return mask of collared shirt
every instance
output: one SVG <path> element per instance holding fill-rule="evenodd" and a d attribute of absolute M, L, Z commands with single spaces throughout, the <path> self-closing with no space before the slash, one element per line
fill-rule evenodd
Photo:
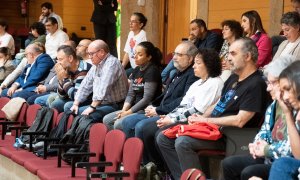
<path fill-rule="evenodd" d="M 109 54 L 108 54 L 106 59 L 102 60 L 98 65 L 93 65 L 89 72 L 81 83 L 79 88 L 75 96 L 75 100 L 80 102 L 84 102 L 89 95 L 89 94 L 93 93 L 93 101 L 101 101 L 101 104 L 108 104 L 120 102 L 124 100 L 127 94 L 128 88 L 128 82 L 126 74 L 119 60 L 115 57 Z"/>
<path fill-rule="evenodd" d="M 69 40 L 69 39 L 68 35 L 64 32 L 62 30 L 58 29 L 55 33 L 51 34 L 47 34 L 46 39 L 45 47 L 46 49 L 46 53 L 53 59 L 55 59 L 57 55 L 57 51 L 58 47 L 64 43 L 65 41 Z"/>

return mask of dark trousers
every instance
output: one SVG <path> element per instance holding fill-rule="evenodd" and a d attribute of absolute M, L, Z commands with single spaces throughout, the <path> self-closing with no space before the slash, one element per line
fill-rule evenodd
<path fill-rule="evenodd" d="M 259 177 L 265 180 L 269 179 L 268 178 L 271 165 L 264 164 L 264 158 L 261 158 L 253 159 L 251 155 L 235 155 L 237 156 L 232 156 L 225 158 L 222 162 L 222 166 L 224 178 L 226 180 L 248 180 L 250 177 L 255 176 Z"/>
<path fill-rule="evenodd" d="M 25 99 L 26 100 L 31 96 L 37 94 L 33 91 L 27 91 L 26 89 L 24 90 L 23 90 L 13 93 L 11 97 L 10 98 L 20 97 Z M 8 89 L 9 88 L 5 89 L 4 89 L 1 94 L 1 97 L 8 97 L 7 95 Z"/>
<path fill-rule="evenodd" d="M 51 93 L 49 92 L 44 92 L 46 93 L 36 94 L 35 94 L 31 96 L 27 99 L 27 103 L 30 105 L 34 104 L 35 99 L 42 96 L 49 94 Z"/>
<path fill-rule="evenodd" d="M 200 160 L 197 151 L 203 149 L 212 149 L 221 150 L 225 147 L 223 139 L 217 140 L 218 141 L 202 140 L 198 139 L 187 136 L 180 136 L 177 138 L 172 139 L 167 137 L 163 133 L 159 133 L 156 138 L 157 144 L 164 159 L 174 179 L 180 179 L 181 174 L 186 170 L 191 168 L 195 168 L 202 169 Z"/>
<path fill-rule="evenodd" d="M 110 51 L 111 54 L 118 58 L 118 56 L 116 44 L 116 38 L 117 40 L 116 33 L 116 24 L 114 23 L 98 24 L 100 23 L 93 23 L 95 36 L 96 39 L 100 39 L 104 41 L 108 44 Z"/>

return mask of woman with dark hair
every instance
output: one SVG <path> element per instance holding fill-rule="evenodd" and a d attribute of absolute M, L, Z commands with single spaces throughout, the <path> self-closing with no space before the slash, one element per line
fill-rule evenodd
<path fill-rule="evenodd" d="M 46 29 L 43 23 L 39 22 L 36 22 L 34 23 L 30 26 L 31 32 L 34 37 L 34 39 L 28 44 L 31 44 L 35 42 L 39 42 L 43 44 L 44 45 L 46 41 Z"/>
<path fill-rule="evenodd" d="M 153 99 L 161 94 L 162 84 L 160 74 L 160 62 L 162 58 L 162 55 L 159 49 L 154 46 L 151 42 L 146 41 L 138 44 L 135 49 L 135 55 L 134 55 L 136 67 L 132 72 L 129 78 L 130 82 L 129 90 L 123 106 L 122 110 L 110 113 L 103 118 L 103 123 L 107 125 L 109 129 L 122 129 L 122 122 L 124 118 L 134 114 L 144 109 Z"/>
<path fill-rule="evenodd" d="M 219 55 L 222 62 L 222 72 L 221 77 L 223 81 L 226 81 L 227 79 L 231 74 L 230 68 L 228 64 L 227 63 L 229 51 L 229 46 L 237 39 L 243 36 L 243 30 L 240 23 L 238 21 L 234 20 L 226 20 L 221 23 L 223 37 L 224 41 L 220 52 Z"/>
<path fill-rule="evenodd" d="M 272 44 L 271 40 L 266 33 L 263 27 L 262 22 L 260 16 L 257 11 L 252 10 L 246 12 L 242 14 L 241 19 L 242 20 L 241 25 L 244 30 L 244 34 L 245 36 L 250 38 L 255 42 L 258 49 L 259 54 L 258 59 L 256 63 L 257 68 L 261 68 L 268 64 L 272 59 Z"/>
<path fill-rule="evenodd" d="M 126 69 L 126 73 L 128 78 L 132 71 L 137 65 L 136 65 L 134 56 L 135 48 L 140 42 L 147 41 L 146 34 L 146 32 L 142 29 L 146 26 L 147 22 L 147 19 L 142 13 L 136 12 L 135 13 L 134 12 L 130 18 L 129 26 L 130 24 L 130 30 L 125 46 L 124 50 L 125 54 L 123 58 L 122 63 L 122 64 L 125 69 L 129 61 L 130 63 L 130 68 Z"/>
<path fill-rule="evenodd" d="M 288 134 L 290 141 L 290 146 L 293 157 L 284 157 L 280 158 L 274 162 L 271 168 L 269 179 L 274 180 L 282 180 L 299 179 L 300 155 L 300 112 L 299 114 L 300 106 L 300 61 L 296 61 L 288 67 L 280 74 L 280 78 L 279 82 L 281 91 L 281 95 L 279 103 L 286 117 L 287 126 Z"/>
<path fill-rule="evenodd" d="M 296 12 L 288 12 L 284 14 L 283 15 L 281 19 L 281 25 L 284 35 L 287 39 L 280 44 L 276 53 L 274 56 L 274 60 L 275 59 L 280 56 L 283 55 L 289 54 L 294 56 L 298 59 L 300 59 L 300 15 Z"/>
<path fill-rule="evenodd" d="M 7 76 L 15 69 L 13 64 L 11 60 L 11 56 L 10 53 L 9 48 L 5 47 L 0 47 L 0 83 L 2 83 Z"/>
<path fill-rule="evenodd" d="M 15 45 L 13 37 L 8 33 L 7 32 L 8 26 L 7 22 L 3 19 L 0 19 L 0 47 L 5 47 L 9 48 L 10 54 L 10 55 L 14 55 L 15 53 Z"/>

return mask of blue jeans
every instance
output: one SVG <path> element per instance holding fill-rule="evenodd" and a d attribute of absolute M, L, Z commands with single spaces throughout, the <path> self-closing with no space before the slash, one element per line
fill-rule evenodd
<path fill-rule="evenodd" d="M 297 177 L 299 174 L 298 168 L 300 167 L 300 160 L 294 159 L 296 158 L 287 157 L 283 157 L 274 161 L 271 168 L 269 178 L 271 180 L 285 180 L 298 179 Z"/>
<path fill-rule="evenodd" d="M 50 94 L 50 95 L 47 100 L 48 105 L 50 108 L 54 108 L 58 110 L 59 112 L 63 112 L 64 110 L 64 105 L 68 102 L 72 100 L 68 99 L 64 99 L 60 98 L 57 94 Z"/>
<path fill-rule="evenodd" d="M 96 111 L 95 111 L 89 115 L 94 119 L 94 122 L 102 122 L 104 116 L 112 112 L 119 110 L 121 107 L 120 105 L 116 104 L 112 104 L 108 105 L 100 105 L 96 107 Z M 64 107 L 65 110 L 69 110 L 72 106 L 73 105 L 73 101 L 69 101 L 71 102 L 67 102 Z M 85 105 L 87 106 L 83 106 L 79 107 L 78 112 L 79 115 L 82 114 L 82 113 L 85 109 L 89 107 L 89 105 Z"/>
<path fill-rule="evenodd" d="M 51 92 L 44 92 L 46 93 L 39 94 L 35 94 L 31 96 L 27 99 L 27 103 L 30 105 L 34 104 L 36 99 L 39 97 L 41 97 L 45 95 L 47 95 Z"/>
<path fill-rule="evenodd" d="M 20 97 L 25 99 L 26 100 L 31 96 L 37 94 L 33 91 L 28 91 L 25 89 L 20 91 L 19 91 L 12 94 L 11 98 Z M 1 94 L 1 97 L 9 97 L 7 96 L 8 88 L 7 88 L 3 90 Z"/>
<path fill-rule="evenodd" d="M 148 117 L 141 113 L 138 113 L 134 115 L 129 117 L 125 117 L 122 122 L 123 131 L 126 135 L 127 138 L 134 137 L 141 137 L 141 135 L 137 134 L 135 134 L 135 128 L 136 124 L 140 122 L 141 120 L 145 119 L 149 118 Z M 138 131 L 137 133 L 139 133 Z"/>
<path fill-rule="evenodd" d="M 34 100 L 34 104 L 38 104 L 42 106 L 48 106 L 47 101 L 48 97 L 52 94 L 48 94 L 46 95 L 45 95 L 38 97 Z"/>

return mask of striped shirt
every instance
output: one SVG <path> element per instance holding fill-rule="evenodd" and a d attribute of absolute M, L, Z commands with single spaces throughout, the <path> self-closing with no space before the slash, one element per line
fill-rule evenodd
<path fill-rule="evenodd" d="M 75 97 L 75 100 L 79 101 L 80 103 L 85 101 L 90 94 L 93 93 L 93 98 L 92 96 L 93 101 L 101 101 L 101 104 L 109 104 L 116 103 L 120 102 L 124 100 L 127 94 L 128 88 L 128 82 L 126 74 L 119 60 L 115 57 L 109 54 L 108 54 L 106 59 L 102 60 L 98 65 L 93 65 L 92 67 L 80 85 Z"/>
<path fill-rule="evenodd" d="M 74 100 L 74 95 L 78 89 L 81 83 L 88 72 L 91 68 L 91 65 L 88 63 L 82 60 L 81 59 L 77 70 L 75 73 L 69 72 L 70 78 L 66 79 L 64 79 L 61 83 L 60 81 L 58 87 L 57 92 L 58 94 L 61 98 L 66 99 L 68 98 Z"/>

